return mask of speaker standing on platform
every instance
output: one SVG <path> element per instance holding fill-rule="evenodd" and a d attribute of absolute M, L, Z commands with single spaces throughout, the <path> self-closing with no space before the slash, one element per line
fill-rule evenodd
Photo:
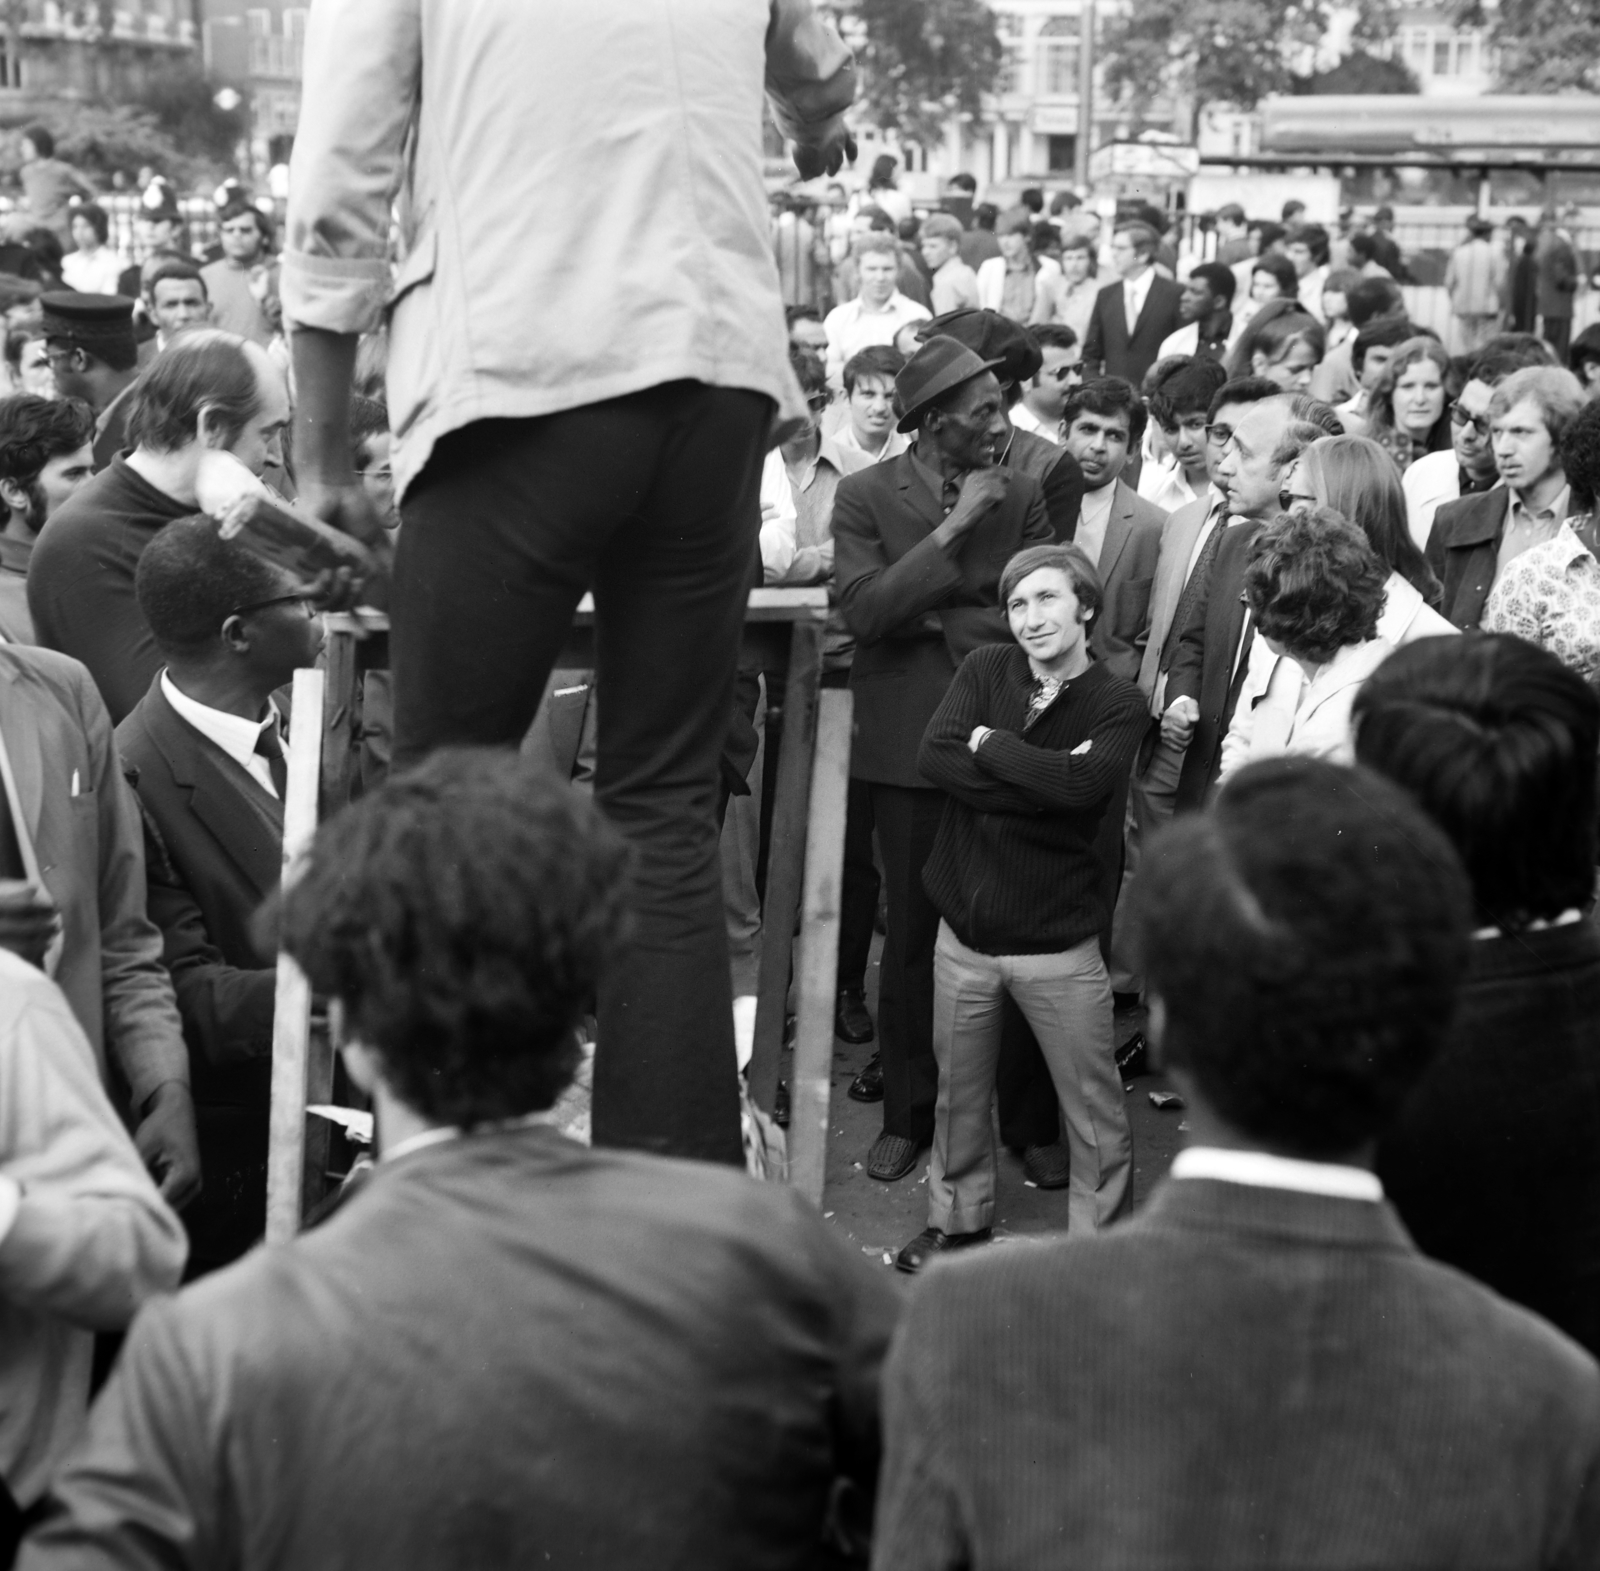
<path fill-rule="evenodd" d="M 791 370 L 761 169 L 763 85 L 804 175 L 836 170 L 852 142 L 840 116 L 854 96 L 853 57 L 808 0 L 595 0 L 567 8 L 488 0 L 465 11 L 430 0 L 323 0 L 311 16 L 281 284 L 301 397 L 295 444 L 301 501 L 323 518 L 375 542 L 382 531 L 350 463 L 346 412 L 358 335 L 376 327 L 388 301 L 394 475 L 403 518 L 392 599 L 397 767 L 453 742 L 513 746 L 529 726 L 581 594 L 595 591 L 600 708 L 596 798 L 635 846 L 633 942 L 600 997 L 593 1116 L 598 1143 L 734 1162 L 741 1160 L 729 973 L 718 870 L 717 785 L 758 526 L 757 487 L 776 412 L 788 421 L 806 412 Z M 397 196 L 405 258 L 392 274 L 388 240 Z"/>

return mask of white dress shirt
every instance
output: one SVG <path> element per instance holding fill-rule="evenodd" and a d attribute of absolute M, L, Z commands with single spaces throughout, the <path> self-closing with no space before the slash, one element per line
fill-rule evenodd
<path fill-rule="evenodd" d="M 1345 1199 L 1381 1202 L 1385 1194 L 1376 1173 L 1349 1165 L 1292 1159 L 1261 1151 L 1192 1146 L 1179 1152 L 1169 1172 L 1174 1180 L 1207 1179 L 1256 1187 L 1280 1189 Z"/>
<path fill-rule="evenodd" d="M 840 387 L 844 365 L 860 350 L 873 346 L 892 346 L 896 334 L 906 325 L 931 319 L 931 311 L 896 290 L 882 308 L 871 308 L 859 297 L 833 308 L 823 320 L 828 339 L 826 362 L 830 385 Z"/>
<path fill-rule="evenodd" d="M 254 722 L 200 703 L 181 692 L 172 682 L 164 669 L 160 679 L 163 694 L 176 713 L 242 767 L 274 798 L 278 795 L 267 758 L 256 751 L 257 740 L 263 731 L 279 725 L 279 711 L 270 699 L 267 718 Z"/>
<path fill-rule="evenodd" d="M 1155 273 L 1154 266 L 1144 269 L 1137 277 L 1124 280 L 1123 289 L 1124 306 L 1129 334 L 1134 332 L 1148 296 Z"/>
<path fill-rule="evenodd" d="M 1192 356 L 1198 353 L 1199 343 L 1199 323 L 1195 322 L 1179 328 L 1165 338 L 1158 349 L 1158 360 L 1171 356 L 1184 355 Z"/>
<path fill-rule="evenodd" d="M 797 507 L 782 450 L 776 447 L 769 450 L 765 457 L 760 490 L 760 502 L 763 512 L 759 541 L 764 583 L 772 584 L 781 580 L 792 565 L 797 551 Z M 764 514 L 769 506 L 776 510 L 775 516 L 769 519 Z"/>
<path fill-rule="evenodd" d="M 1142 466 L 1137 492 L 1140 496 L 1169 514 L 1195 500 L 1199 494 L 1188 481 L 1181 465 L 1170 457 Z"/>
<path fill-rule="evenodd" d="M 1109 523 L 1109 517 L 1118 484 L 1113 481 L 1096 490 L 1086 491 L 1083 497 L 1078 525 L 1072 542 L 1085 552 L 1091 563 L 1097 566 Z"/>

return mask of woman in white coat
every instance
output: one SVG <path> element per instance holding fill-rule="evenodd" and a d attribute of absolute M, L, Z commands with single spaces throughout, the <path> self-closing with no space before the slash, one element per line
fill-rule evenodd
<path fill-rule="evenodd" d="M 1350 763 L 1354 755 L 1350 714 L 1359 687 L 1395 647 L 1377 634 L 1385 600 L 1387 569 L 1360 529 L 1329 507 L 1303 507 L 1283 514 L 1256 538 L 1243 583 L 1255 634 L 1250 677 L 1242 691 L 1223 749 L 1222 779 L 1247 762 L 1285 754 L 1307 754 Z"/>

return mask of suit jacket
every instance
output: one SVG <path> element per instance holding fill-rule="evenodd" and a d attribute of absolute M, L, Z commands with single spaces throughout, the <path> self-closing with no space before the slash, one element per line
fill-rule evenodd
<path fill-rule="evenodd" d="M 691 1566 L 709 1571 L 797 1571 L 817 1565 L 832 1485 L 843 1478 L 869 1511 L 879 1462 L 877 1380 L 900 1297 L 795 1191 L 707 1164 L 580 1147 L 546 1126 L 488 1130 L 383 1162 L 367 1186 L 322 1225 L 140 1315 L 84 1441 L 54 1482 L 62 1510 L 29 1547 L 33 1564 L 107 1568 L 194 1563 L 280 1568 L 401 1566 L 423 1571 L 545 1563 L 558 1567 Z"/>
<path fill-rule="evenodd" d="M 1427 562 L 1443 586 L 1441 613 L 1462 631 L 1477 630 L 1496 575 L 1498 550 L 1511 500 L 1508 488 L 1497 484 L 1493 489 L 1439 505 L 1425 548 Z"/>
<path fill-rule="evenodd" d="M 0 724 L 44 884 L 63 915 L 63 946 L 56 976 L 105 1073 L 108 1057 L 135 1112 L 162 1083 L 190 1078 L 172 985 L 161 962 L 161 935 L 146 913 L 145 863 L 139 809 L 118 763 L 109 715 L 86 668 L 74 659 L 42 648 L 0 644 Z"/>
<path fill-rule="evenodd" d="M 1187 578 L 1188 563 L 1213 502 L 1208 493 L 1175 510 L 1168 518 L 1163 527 L 1150 601 L 1150 627 L 1138 675 L 1138 684 L 1154 708 L 1156 683 L 1159 673 L 1161 652 L 1167 639 Z"/>
<path fill-rule="evenodd" d="M 850 771 L 855 778 L 894 786 L 931 788 L 916 766 L 924 732 L 962 660 L 974 647 L 1011 641 L 1008 623 L 997 603 L 999 578 L 1007 561 L 1019 548 L 1052 540 L 1041 489 L 1030 476 L 1013 471 L 1006 498 L 979 521 L 956 551 L 948 554 L 931 539 L 944 513 L 910 452 L 841 479 L 836 495 L 833 523 L 837 593 L 846 624 L 858 640 L 849 682 L 855 695 L 855 734 Z"/>
<path fill-rule="evenodd" d="M 1090 647 L 1114 674 L 1132 682 L 1138 678 L 1150 633 L 1150 601 L 1167 513 L 1143 498 L 1119 478 L 1097 565 L 1103 586 L 1102 606 L 1091 630 Z"/>
<path fill-rule="evenodd" d="M 1248 649 L 1240 650 L 1246 612 L 1242 596 L 1244 575 L 1254 540 L 1264 526 L 1253 520 L 1228 525 L 1205 588 L 1182 631 L 1169 675 L 1166 693 L 1167 706 L 1178 696 L 1195 698 L 1201 712 L 1185 755 L 1176 801 L 1179 809 L 1199 808 L 1220 770 L 1221 749 L 1248 666 Z"/>
<path fill-rule="evenodd" d="M 917 1287 L 884 1375 L 886 1444 L 873 1570 L 1061 1566 L 1349 1571 L 1452 1566 L 1498 1571 L 1593 1564 L 1600 1553 L 1600 1372 L 1580 1349 L 1535 1317 L 1418 1252 L 1387 1205 L 1199 1179 L 1167 1180 L 1134 1220 L 1090 1237 L 942 1263 Z"/>
<path fill-rule="evenodd" d="M 1380 1143 L 1378 1171 L 1405 1223 L 1423 1249 L 1540 1314 L 1600 1357 L 1600 935 L 1589 918 L 1578 924 L 1475 942 L 1456 1027 Z"/>
<path fill-rule="evenodd" d="M 1131 339 L 1127 330 L 1123 280 L 1117 280 L 1099 291 L 1090 320 L 1083 356 L 1086 376 L 1102 367 L 1105 375 L 1125 378 L 1137 388 L 1158 357 L 1161 343 L 1182 325 L 1178 312 L 1183 290 L 1174 280 L 1155 274 L 1151 283 Z"/>
<path fill-rule="evenodd" d="M 146 827 L 149 913 L 159 927 L 182 1018 L 194 1094 L 204 1189 L 183 1216 L 191 1239 L 191 1275 L 227 1264 L 250 1248 L 264 1229 L 276 956 L 259 945 L 251 928 L 256 911 L 280 884 L 283 806 L 252 775 L 176 713 L 162 691 L 159 677 L 117 729 L 116 740 L 143 807 Z"/>

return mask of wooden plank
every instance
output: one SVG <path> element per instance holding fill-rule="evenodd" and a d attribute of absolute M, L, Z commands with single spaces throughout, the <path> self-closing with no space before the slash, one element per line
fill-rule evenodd
<path fill-rule="evenodd" d="M 356 771 L 361 709 L 361 694 L 357 652 L 358 637 L 349 627 L 326 627 L 323 666 L 326 676 L 323 713 L 322 798 L 331 812 L 350 800 Z"/>
<path fill-rule="evenodd" d="M 837 982 L 837 955 L 841 915 L 845 822 L 853 715 L 853 694 L 847 689 L 830 689 L 820 693 L 807 830 L 802 915 L 797 964 L 797 1032 L 791 1076 L 791 1121 L 788 1138 L 789 1181 L 815 1204 L 822 1203 L 825 1176 Z"/>
<path fill-rule="evenodd" d="M 308 1076 L 311 1058 L 310 990 L 301 971 L 288 956 L 279 954 L 273 1037 L 266 1236 L 269 1243 L 287 1241 L 298 1232 L 303 1212 Z M 322 745 L 322 727 L 306 720 L 324 715 L 325 675 L 321 670 L 296 670 L 292 687 L 294 713 L 306 718 L 293 727 L 287 750 L 287 787 L 284 812 L 282 883 L 291 885 L 317 825 Z"/>
<path fill-rule="evenodd" d="M 767 877 L 762 916 L 762 942 L 758 976 L 756 1023 L 749 1082 L 752 1099 L 763 1111 L 772 1111 L 778 1082 L 795 921 L 800 902 L 822 652 L 823 623 L 806 621 L 793 624 Z"/>

